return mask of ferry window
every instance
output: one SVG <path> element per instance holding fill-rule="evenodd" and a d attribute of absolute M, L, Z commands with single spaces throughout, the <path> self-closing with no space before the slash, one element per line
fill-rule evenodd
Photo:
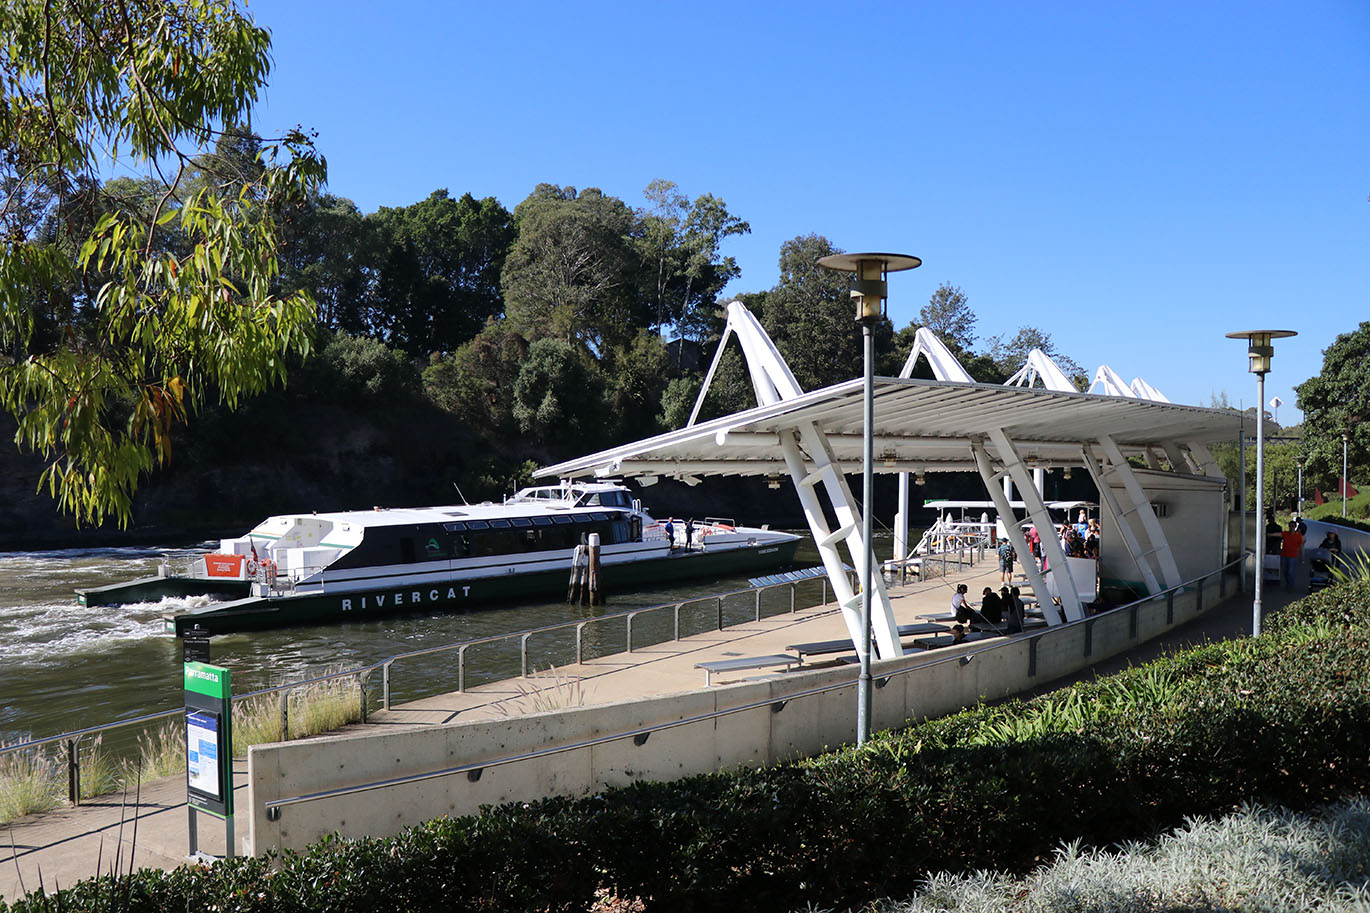
<path fill-rule="evenodd" d="M 488 532 L 485 532 L 472 537 L 472 554 L 477 557 L 483 557 L 488 556 L 494 553 L 494 535 Z"/>
<path fill-rule="evenodd" d="M 504 530 L 494 533 L 493 550 L 495 554 L 507 554 L 515 551 L 515 534 L 511 531 Z"/>
<path fill-rule="evenodd" d="M 606 506 L 629 507 L 631 506 L 626 492 L 620 491 L 604 492 L 600 502 Z"/>
<path fill-rule="evenodd" d="M 612 533 L 612 543 L 620 543 L 630 541 L 629 522 L 620 520 L 611 523 Z"/>
<path fill-rule="evenodd" d="M 535 551 L 542 549 L 541 530 L 528 529 L 523 532 L 523 550 L 528 551 Z"/>
<path fill-rule="evenodd" d="M 553 524 L 551 518 L 545 517 L 532 517 L 532 523 L 536 526 L 549 526 Z"/>
<path fill-rule="evenodd" d="M 551 518 L 555 524 L 559 525 L 570 524 L 574 522 L 572 517 L 564 515 L 558 515 Z"/>
<path fill-rule="evenodd" d="M 410 537 L 400 537 L 400 544 L 401 563 L 412 563 L 416 560 L 414 539 Z"/>
<path fill-rule="evenodd" d="M 490 527 L 497 529 L 508 529 L 511 525 L 509 520 L 501 519 L 495 519 L 490 522 Z"/>
<path fill-rule="evenodd" d="M 532 525 L 532 521 L 527 518 L 512 518 L 510 521 L 514 527 L 528 527 Z"/>
<path fill-rule="evenodd" d="M 470 537 L 466 535 L 455 535 L 452 541 L 452 554 L 454 558 L 463 558 L 468 557 L 471 553 L 471 544 Z"/>
<path fill-rule="evenodd" d="M 474 530 L 484 530 L 489 528 L 489 524 L 484 521 L 475 520 L 467 523 L 468 528 Z"/>

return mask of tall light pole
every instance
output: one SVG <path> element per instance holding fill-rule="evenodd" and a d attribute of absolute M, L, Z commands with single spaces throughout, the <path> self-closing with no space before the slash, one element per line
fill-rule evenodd
<path fill-rule="evenodd" d="M 1343 449 L 1343 462 L 1341 482 L 1342 508 L 1341 515 L 1344 519 L 1347 515 L 1347 488 L 1348 454 L 1349 434 L 1344 431 L 1342 435 Z"/>
<path fill-rule="evenodd" d="M 874 355 L 873 330 L 883 315 L 883 304 L 887 297 L 887 273 L 911 269 L 921 266 L 921 259 L 915 256 L 885 253 L 834 254 L 820 259 L 817 263 L 824 268 L 856 274 L 850 295 L 856 302 L 855 321 L 862 326 L 864 351 L 864 410 L 862 534 L 864 552 L 858 570 L 861 576 L 861 635 L 858 651 L 860 666 L 858 685 L 857 743 L 862 746 L 869 738 L 871 731 L 871 640 L 871 597 L 874 569 L 873 526 L 873 442 L 874 430 L 873 401 Z"/>
<path fill-rule="evenodd" d="M 1256 374 L 1258 388 L 1256 404 L 1257 438 L 1256 498 L 1257 504 L 1256 568 L 1254 588 L 1252 628 L 1253 637 L 1261 634 L 1262 605 L 1265 547 L 1264 524 L 1264 438 L 1263 421 L 1265 376 L 1270 370 L 1273 353 L 1272 339 L 1296 336 L 1296 331 L 1284 330 L 1257 330 L 1228 333 L 1227 338 L 1248 339 L 1249 372 Z"/>
<path fill-rule="evenodd" d="M 1296 463 L 1298 473 L 1297 490 L 1297 513 L 1302 518 L 1303 506 L 1303 496 L 1302 475 L 1305 462 L 1305 457 L 1301 456 L 1297 458 Z"/>

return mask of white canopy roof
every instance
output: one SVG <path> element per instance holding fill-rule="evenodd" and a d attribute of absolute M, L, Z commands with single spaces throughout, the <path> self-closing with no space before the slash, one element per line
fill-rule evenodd
<path fill-rule="evenodd" d="M 1002 428 L 1028 463 L 1050 466 L 1082 466 L 1082 447 L 1109 435 L 1125 453 L 1236 439 L 1242 418 L 1236 412 L 1140 399 L 997 385 L 882 377 L 875 378 L 875 472 L 973 471 L 970 440 L 985 437 L 990 429 Z M 674 477 L 692 481 L 704 476 L 769 474 L 784 471 L 778 437 L 803 422 L 814 422 L 826 432 L 835 455 L 848 472 L 859 471 L 862 449 L 862 380 L 858 378 L 774 403 L 543 468 L 535 476 L 552 477 L 622 474 L 634 477 Z"/>

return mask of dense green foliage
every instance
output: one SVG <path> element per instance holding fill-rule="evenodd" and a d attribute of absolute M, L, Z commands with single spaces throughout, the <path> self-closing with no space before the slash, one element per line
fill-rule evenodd
<path fill-rule="evenodd" d="M 672 783 L 642 783 L 588 797 L 501 806 L 474 817 L 435 820 L 392 839 L 325 840 L 302 855 L 233 861 L 207 870 L 191 867 L 83 883 L 52 899 L 19 901 L 15 911 L 92 908 L 98 897 L 120 896 L 120 910 L 174 909 L 379 911 L 442 908 L 484 910 L 585 909 L 600 888 L 647 902 L 649 909 L 795 909 L 807 903 L 849 905 L 880 896 L 907 894 L 930 872 L 992 868 L 1021 872 L 1040 862 L 1064 839 L 1098 846 L 1153 835 L 1195 815 L 1220 814 L 1251 800 L 1301 809 L 1370 787 L 1370 617 L 1370 582 L 1361 581 L 1312 595 L 1272 618 L 1263 637 L 1212 644 L 1032 700 L 976 708 L 805 762 L 694 777 Z"/>
<path fill-rule="evenodd" d="M 1340 491 L 1337 482 L 1341 475 L 1343 451 L 1342 434 L 1348 435 L 1348 477 L 1365 480 L 1364 471 L 1370 460 L 1370 321 L 1364 321 L 1353 331 L 1340 334 L 1323 352 L 1323 367 L 1320 373 L 1297 386 L 1298 406 L 1304 413 L 1304 442 L 1308 461 L 1306 473 L 1311 482 L 1325 490 Z"/>
<path fill-rule="evenodd" d="M 171 429 L 208 402 L 235 403 L 282 379 L 287 356 L 308 351 L 314 308 L 307 292 L 282 292 L 278 282 L 278 221 L 283 210 L 321 184 L 325 170 L 308 137 L 297 130 L 267 144 L 233 126 L 245 122 L 269 71 L 269 35 L 242 14 L 232 0 L 131 0 L 115 4 L 94 0 L 12 0 L 0 6 L 0 368 L 0 404 L 18 421 L 17 442 L 45 459 L 40 484 L 80 521 L 128 520 L 138 477 L 169 457 Z M 100 170 L 110 158 L 143 170 L 144 178 L 101 182 Z"/>

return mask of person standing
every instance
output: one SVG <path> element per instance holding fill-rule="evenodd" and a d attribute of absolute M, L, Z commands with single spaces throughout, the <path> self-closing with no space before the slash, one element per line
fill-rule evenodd
<path fill-rule="evenodd" d="M 1291 521 L 1287 530 L 1281 534 L 1280 559 L 1282 573 L 1287 590 L 1293 590 L 1295 569 L 1302 552 L 1303 542 L 1303 536 L 1298 532 L 1297 521 Z"/>
<path fill-rule="evenodd" d="M 1001 583 L 1011 583 L 1016 553 L 1011 543 L 1006 537 L 1000 544 L 997 551 L 1001 576 Z"/>

